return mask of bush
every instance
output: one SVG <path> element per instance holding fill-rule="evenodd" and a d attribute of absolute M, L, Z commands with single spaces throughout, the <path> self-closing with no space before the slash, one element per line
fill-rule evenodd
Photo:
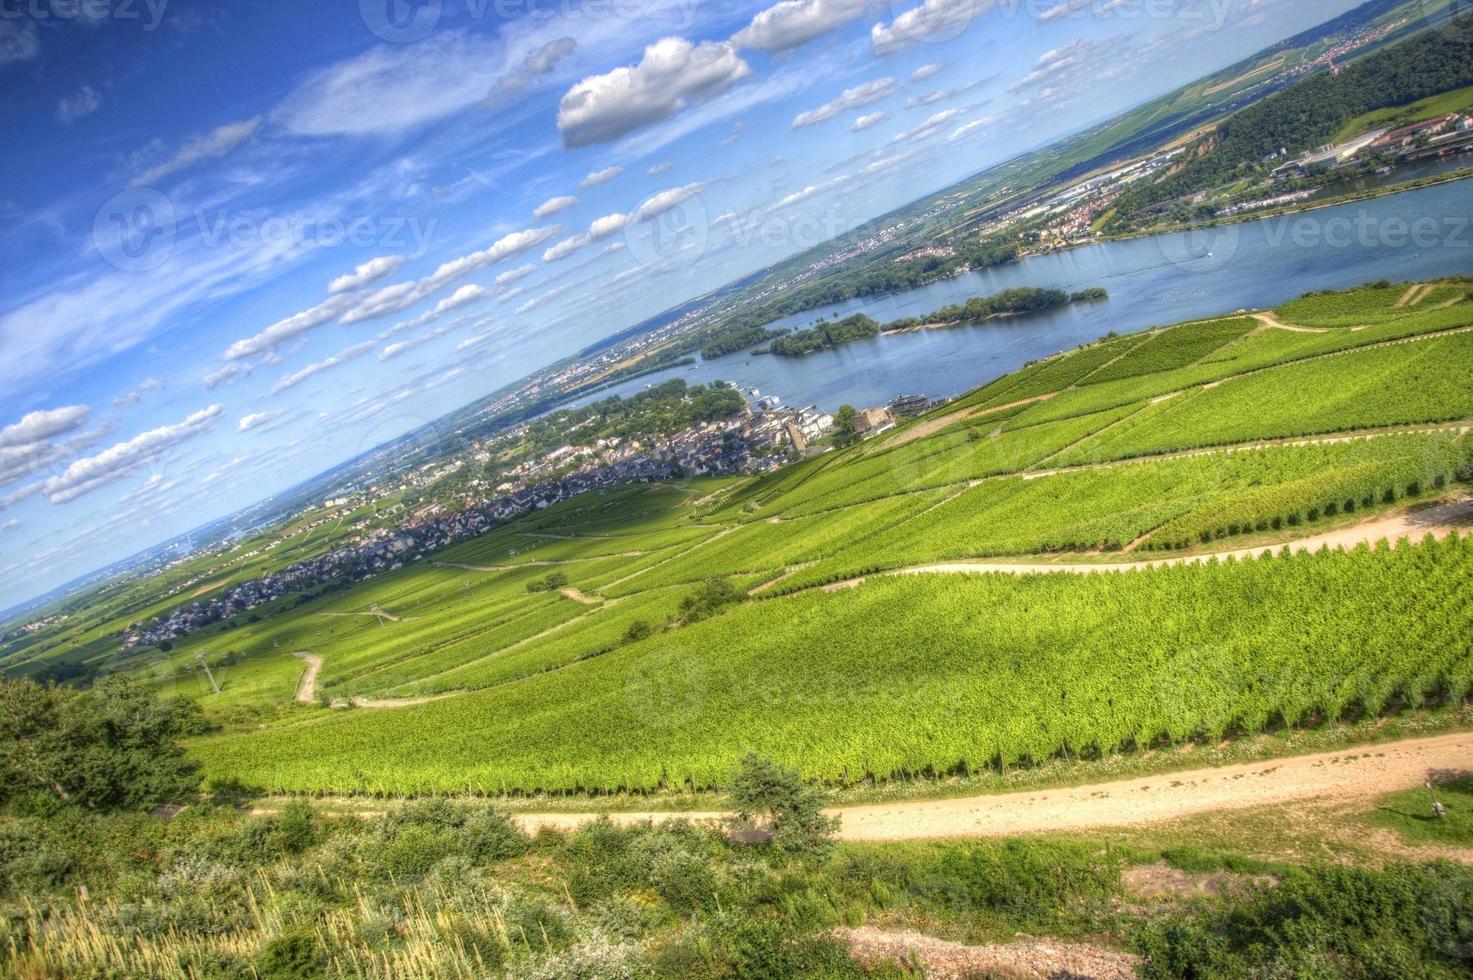
<path fill-rule="evenodd" d="M 828 795 L 821 789 L 804 785 L 797 771 L 783 768 L 768 760 L 750 754 L 743 758 L 729 788 L 732 803 L 738 812 L 737 824 L 743 827 L 764 827 L 772 832 L 772 844 L 779 850 L 799 854 L 817 854 L 828 850 L 839 821 L 821 813 Z"/>

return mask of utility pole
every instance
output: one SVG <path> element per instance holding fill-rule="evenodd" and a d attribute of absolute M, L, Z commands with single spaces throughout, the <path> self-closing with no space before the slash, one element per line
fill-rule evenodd
<path fill-rule="evenodd" d="M 222 692 L 208 664 L 205 652 L 201 650 L 196 656 L 197 661 L 203 669 L 207 676 L 214 692 L 217 696 Z"/>

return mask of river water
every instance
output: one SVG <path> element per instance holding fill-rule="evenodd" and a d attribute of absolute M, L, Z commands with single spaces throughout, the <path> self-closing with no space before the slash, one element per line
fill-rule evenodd
<path fill-rule="evenodd" d="M 1473 273 L 1473 181 L 1458 181 L 1363 202 L 1211 229 L 1101 244 L 1030 258 L 1006 267 L 968 274 L 901 294 L 849 302 L 789 317 L 774 325 L 800 330 L 824 316 L 832 318 L 863 312 L 881 322 L 928 313 L 950 304 L 1020 285 L 1076 290 L 1099 285 L 1110 291 L 1110 299 L 1026 317 L 864 340 L 799 359 L 742 353 L 634 379 L 573 403 L 580 404 L 616 393 L 624 396 L 677 376 L 693 384 L 720 379 L 780 396 L 788 406 L 817 405 L 829 411 L 846 402 L 861 407 L 883 404 L 899 394 L 953 396 L 1023 367 L 1025 363 L 1096 339 L 1111 331 L 1123 333 L 1246 309 L 1273 307 L 1310 291 L 1346 288 L 1375 280 L 1403 281 Z"/>

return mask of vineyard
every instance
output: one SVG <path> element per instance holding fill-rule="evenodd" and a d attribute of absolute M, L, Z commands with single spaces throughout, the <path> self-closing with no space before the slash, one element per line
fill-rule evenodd
<path fill-rule="evenodd" d="M 1395 549 L 1274 558 L 1107 576 L 891 578 L 839 594 L 813 593 L 744 606 L 725 616 L 646 640 L 551 674 L 399 713 L 360 713 L 257 735 L 230 735 L 197 746 L 210 770 L 276 789 L 371 792 L 653 789 L 668 785 L 716 786 L 748 749 L 798 763 L 809 778 L 840 782 L 1021 764 L 1065 751 L 1078 755 L 1356 714 L 1376 714 L 1391 702 L 1462 697 L 1473 683 L 1473 651 L 1464 625 L 1473 613 L 1473 542 L 1465 539 Z"/>
<path fill-rule="evenodd" d="M 1464 494 L 1473 467 L 1473 305 L 1461 280 L 1416 291 L 1406 283 L 1306 297 L 1277 309 L 1111 337 L 1030 365 L 880 436 L 751 478 L 635 485 L 581 495 L 353 587 L 289 597 L 160 647 L 119 653 L 114 637 L 127 622 L 174 608 L 202 579 L 208 588 L 332 544 L 330 529 L 251 547 L 167 580 L 167 592 L 123 589 L 75 627 L 4 650 L 8 670 L 125 670 L 198 700 L 223 729 L 191 746 L 211 775 L 279 789 L 357 792 L 595 790 L 718 785 L 744 750 L 755 749 L 832 783 L 972 770 L 1359 715 L 1467 694 L 1473 662 L 1467 639 L 1473 551 L 1469 538 L 1097 576 L 992 574 L 873 577 L 853 589 L 821 588 L 885 571 L 961 562 L 1101 563 L 1272 547 Z M 305 664 L 299 653 L 321 658 L 311 704 L 297 703 Z"/>

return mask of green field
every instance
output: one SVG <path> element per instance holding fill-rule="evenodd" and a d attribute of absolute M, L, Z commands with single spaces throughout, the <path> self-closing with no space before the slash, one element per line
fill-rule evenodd
<path fill-rule="evenodd" d="M 364 793 L 592 791 L 718 786 L 744 750 L 754 749 L 832 784 L 967 772 L 1369 715 L 1394 707 L 1461 698 L 1473 680 L 1465 623 L 1473 593 L 1473 547 L 1466 540 L 1092 576 L 932 575 L 876 578 L 836 591 L 818 587 L 887 571 L 955 562 L 1108 563 L 1285 543 L 1463 492 L 1473 469 L 1473 309 L 1467 281 L 1447 281 L 1421 295 L 1405 283 L 1301 298 L 1263 317 L 1233 316 L 1111 338 L 1040 361 L 878 438 L 755 478 L 637 486 L 586 494 L 349 589 L 296 596 L 175 641 L 171 650 L 117 651 L 118 630 L 209 588 L 330 545 L 341 525 L 294 524 L 151 580 L 126 583 L 71 619 L 3 651 L 7 671 L 135 671 L 161 689 L 197 697 L 222 730 L 191 745 L 211 776 L 278 790 Z M 314 696 L 301 703 L 302 652 L 322 658 Z M 696 601 L 713 578 L 728 583 L 726 602 Z M 202 653 L 222 687 L 216 694 L 198 665 Z"/>

